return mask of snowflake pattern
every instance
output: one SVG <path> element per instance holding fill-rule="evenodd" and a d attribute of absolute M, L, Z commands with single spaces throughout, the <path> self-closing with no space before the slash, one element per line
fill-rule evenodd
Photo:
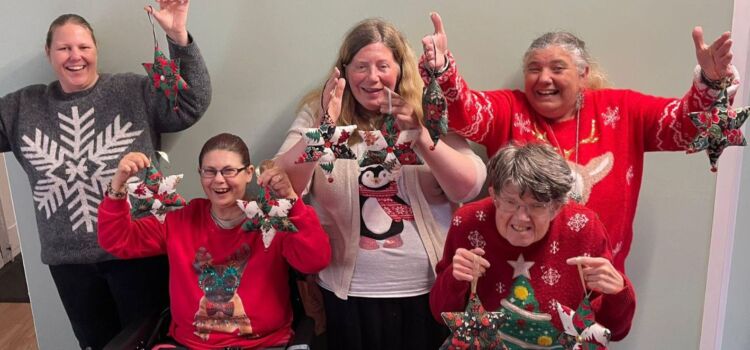
<path fill-rule="evenodd" d="M 550 245 L 550 253 L 555 254 L 560 251 L 559 242 L 557 241 L 553 241 Z"/>
<path fill-rule="evenodd" d="M 560 273 L 555 269 L 550 267 L 546 269 L 542 275 L 542 280 L 547 284 L 550 286 L 555 286 L 553 285 L 557 284 L 561 277 Z"/>
<path fill-rule="evenodd" d="M 472 230 L 474 231 L 471 231 L 468 237 L 470 244 L 475 248 L 482 248 L 482 249 L 486 246 L 486 242 L 483 236 L 476 230 Z"/>
<path fill-rule="evenodd" d="M 21 153 L 36 170 L 43 173 L 43 177 L 34 184 L 33 196 L 38 211 L 44 211 L 48 219 L 64 204 L 69 212 L 73 231 L 84 225 L 87 232 L 94 232 L 99 202 L 107 183 L 116 170 L 116 162 L 112 168 L 107 162 L 117 161 L 123 153 L 144 130 L 131 130 L 132 123 L 121 124 L 119 115 L 98 134 L 95 128 L 94 107 L 80 114 L 77 106 L 72 106 L 70 117 L 58 112 L 60 134 L 59 142 L 44 134 L 37 128 L 33 139 L 26 135 L 22 137 Z"/>
<path fill-rule="evenodd" d="M 630 186 L 634 177 L 634 170 L 632 164 L 628 169 L 626 173 L 626 183 Z"/>
<path fill-rule="evenodd" d="M 515 113 L 514 116 L 513 126 L 517 129 L 518 129 L 521 135 L 525 133 L 532 133 L 530 126 L 530 122 L 528 119 L 524 118 L 523 114 L 519 113 Z"/>
<path fill-rule="evenodd" d="M 580 232 L 581 229 L 583 229 L 589 220 L 587 216 L 584 214 L 578 213 L 571 217 L 570 219 L 567 224 L 567 225 L 571 230 L 576 232 Z"/>
<path fill-rule="evenodd" d="M 547 308 L 549 312 L 552 312 L 556 310 L 556 304 L 558 303 L 557 299 L 553 298 L 551 298 L 548 302 L 547 304 Z"/>
<path fill-rule="evenodd" d="M 502 282 L 498 282 L 495 289 L 501 296 L 505 296 L 505 292 L 506 292 L 505 286 Z"/>
<path fill-rule="evenodd" d="M 453 226 L 457 226 L 456 227 L 460 225 L 462 221 L 462 218 L 459 216 L 454 216 L 453 220 L 452 221 Z"/>
<path fill-rule="evenodd" d="M 484 211 L 480 211 L 482 210 L 478 211 L 477 211 L 475 215 L 478 220 L 478 221 L 482 222 L 486 220 L 487 216 Z"/>
<path fill-rule="evenodd" d="M 609 126 L 613 128 L 615 128 L 617 122 L 618 122 L 620 118 L 619 111 L 619 107 L 615 107 L 614 109 L 611 107 L 607 107 L 607 110 L 601 114 L 601 115 L 604 120 L 604 124 L 605 126 Z"/>
<path fill-rule="evenodd" d="M 621 251 L 623 246 L 623 242 L 622 241 L 618 241 L 612 250 L 613 257 L 618 255 Z"/>

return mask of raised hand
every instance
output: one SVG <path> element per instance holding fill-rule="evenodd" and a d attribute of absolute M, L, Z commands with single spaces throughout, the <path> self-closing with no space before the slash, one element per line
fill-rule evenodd
<path fill-rule="evenodd" d="M 399 95 L 386 87 L 383 92 L 383 96 L 380 102 L 380 112 L 384 114 L 389 113 L 396 117 L 396 122 L 400 130 L 404 130 L 417 129 L 422 128 L 414 112 L 414 108 L 405 100 Z M 389 93 L 390 95 L 390 104 L 389 101 Z"/>
<path fill-rule="evenodd" d="M 156 0 L 159 5 L 159 10 L 154 9 L 151 5 L 144 7 L 144 11 L 151 13 L 156 20 L 168 36 L 176 43 L 181 46 L 186 46 L 188 43 L 187 21 L 189 5 L 189 0 Z"/>
<path fill-rule="evenodd" d="M 565 262 L 569 265 L 582 265 L 583 277 L 586 284 L 587 288 L 600 293 L 607 294 L 616 294 L 624 289 L 624 279 L 620 273 L 616 270 L 608 259 L 600 257 L 585 257 L 582 256 L 578 257 L 570 258 Z"/>
<path fill-rule="evenodd" d="M 453 277 L 457 280 L 470 282 L 474 279 L 484 274 L 490 266 L 490 263 L 482 257 L 486 252 L 481 248 L 475 248 L 471 250 L 468 250 L 464 248 L 458 248 L 454 254 L 452 261 Z"/>
<path fill-rule="evenodd" d="M 693 29 L 692 35 L 695 47 L 697 60 L 706 78 L 713 81 L 718 81 L 733 74 L 731 63 L 733 55 L 731 50 L 732 42 L 730 32 L 725 32 L 709 46 L 705 45 L 702 27 L 698 26 Z"/>
<path fill-rule="evenodd" d="M 298 197 L 294 190 L 287 174 L 283 169 L 270 160 L 267 160 L 261 163 L 260 168 L 261 173 L 258 179 L 258 185 L 264 187 L 266 186 L 270 188 L 281 198 L 296 200 Z"/>
<path fill-rule="evenodd" d="M 424 61 L 431 70 L 440 70 L 445 64 L 445 55 L 448 49 L 447 42 L 447 37 L 445 33 L 441 17 L 437 12 L 431 12 L 430 17 L 434 27 L 434 33 L 423 37 L 422 41 L 425 59 Z"/>
<path fill-rule="evenodd" d="M 326 82 L 322 95 L 322 106 L 326 106 L 328 115 L 331 119 L 331 122 L 335 125 L 341 113 L 343 92 L 344 92 L 346 83 L 345 79 L 340 77 L 340 72 L 338 68 L 335 67 L 330 77 Z"/>
<path fill-rule="evenodd" d="M 117 169 L 111 180 L 112 188 L 117 189 L 123 188 L 127 180 L 141 170 L 149 166 L 150 166 L 150 160 L 146 155 L 140 152 L 130 152 L 123 157 L 120 161 Z"/>

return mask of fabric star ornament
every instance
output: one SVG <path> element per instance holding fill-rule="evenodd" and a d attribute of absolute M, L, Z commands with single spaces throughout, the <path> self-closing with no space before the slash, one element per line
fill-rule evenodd
<path fill-rule="evenodd" d="M 356 125 L 342 126 L 336 126 L 331 123 L 326 115 L 318 128 L 307 128 L 303 130 L 302 136 L 307 145 L 303 154 L 302 153 L 294 163 L 318 162 L 326 177 L 329 182 L 333 182 L 332 174 L 334 167 L 334 163 L 336 159 L 355 159 L 356 157 L 347 144 L 351 135 L 357 127 Z"/>
<path fill-rule="evenodd" d="M 716 172 L 718 159 L 726 147 L 731 146 L 746 146 L 746 140 L 740 128 L 747 118 L 750 111 L 750 107 L 746 107 L 734 109 L 729 106 L 726 86 L 719 93 L 716 99 L 709 110 L 702 112 L 695 112 L 688 114 L 691 120 L 698 130 L 698 133 L 687 149 L 687 153 L 694 153 L 703 150 L 707 152 L 711 166 L 711 171 Z"/>
<path fill-rule="evenodd" d="M 380 164 L 397 178 L 402 165 L 412 165 L 421 164 L 421 161 L 412 147 L 414 142 L 419 135 L 420 129 L 403 130 L 399 130 L 393 115 L 387 114 L 384 117 L 384 122 L 381 130 L 367 131 L 359 131 L 361 137 L 365 143 L 366 147 L 366 151 L 359 163 L 360 167 L 365 167 L 376 164 Z"/>
<path fill-rule="evenodd" d="M 446 134 L 448 129 L 447 110 L 447 101 L 440 86 L 436 80 L 448 68 L 438 71 L 432 69 L 425 63 L 424 67 L 430 78 L 429 83 L 424 88 L 422 101 L 423 109 L 425 116 L 425 125 L 433 142 L 433 146 L 429 148 L 433 150 L 438 141 L 440 136 Z"/>
<path fill-rule="evenodd" d="M 157 45 L 154 51 L 154 63 L 142 63 L 147 73 L 151 78 L 154 88 L 164 94 L 168 100 L 170 105 L 174 110 L 178 110 L 177 101 L 177 96 L 180 91 L 188 90 L 188 85 L 181 76 L 180 71 L 180 62 L 179 58 L 175 59 L 168 59 Z"/>
<path fill-rule="evenodd" d="M 557 302 L 556 307 L 565 332 L 560 334 L 558 341 L 565 349 L 574 350 L 594 350 L 605 349 L 611 337 L 611 332 L 595 321 L 594 314 L 589 300 L 586 296 L 575 311 Z"/>
<path fill-rule="evenodd" d="M 452 333 L 440 347 L 441 350 L 471 349 L 473 350 L 490 349 L 499 349 L 502 345 L 502 341 L 498 336 L 498 330 L 505 321 L 506 317 L 504 312 L 488 312 L 483 306 L 476 292 L 472 292 L 469 298 L 468 304 L 464 312 L 443 312 L 441 315 L 445 323 L 450 329 Z"/>
<path fill-rule="evenodd" d="M 526 261 L 521 254 L 517 260 L 507 261 L 514 269 L 513 277 L 515 278 L 514 282 L 505 298 L 501 300 L 501 306 L 499 310 L 507 315 L 507 321 L 499 328 L 499 336 L 503 341 L 504 346 L 508 349 L 561 349 L 560 345 L 555 344 L 555 340 L 559 337 L 560 332 L 552 325 L 552 315 L 540 311 L 540 307 L 535 295 L 535 291 L 530 282 L 530 269 L 534 262 Z"/>
<path fill-rule="evenodd" d="M 163 224 L 167 212 L 185 206 L 186 202 L 184 198 L 176 192 L 176 187 L 183 177 L 183 174 L 175 175 L 164 177 L 160 171 L 154 166 L 150 166 L 145 169 L 145 179 L 142 181 L 136 178 L 132 178 L 127 183 L 128 192 L 131 197 L 131 212 L 134 217 L 140 217 L 147 213 L 151 213 Z"/>
<path fill-rule="evenodd" d="M 246 231 L 253 231 L 260 230 L 262 233 L 262 240 L 266 249 L 269 247 L 277 231 L 292 232 L 297 232 L 298 230 L 288 217 L 288 213 L 294 204 L 295 200 L 276 198 L 272 190 L 268 188 L 261 187 L 259 191 L 259 196 L 258 200 L 249 202 L 242 200 L 237 200 L 237 204 L 245 213 L 248 218 L 242 226 L 242 229 Z"/>

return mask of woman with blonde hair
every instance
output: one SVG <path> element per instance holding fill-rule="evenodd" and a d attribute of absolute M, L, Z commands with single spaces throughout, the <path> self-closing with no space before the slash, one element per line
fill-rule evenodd
<path fill-rule="evenodd" d="M 432 140 L 422 123 L 421 96 L 423 87 L 414 55 L 403 35 L 391 24 L 381 19 L 366 19 L 353 27 L 345 37 L 331 75 L 322 91 L 315 91 L 305 98 L 276 160 L 288 173 L 296 190 L 307 193 L 331 241 L 332 255 L 331 265 L 319 273 L 318 283 L 322 289 L 327 318 L 328 344 L 330 349 L 418 349 L 437 348 L 446 335 L 430 316 L 428 294 L 435 279 L 435 267 L 440 257 L 454 204 L 470 200 L 479 193 L 487 173 L 482 162 L 472 151 L 464 139 L 452 132 L 443 136 L 432 151 Z M 352 159 L 335 159 L 330 182 L 316 163 L 294 164 L 307 147 L 303 137 L 306 128 L 317 128 L 326 112 L 334 124 L 341 126 L 356 125 L 360 131 L 382 130 L 386 114 L 394 115 L 399 131 L 417 135 L 412 142 L 413 149 L 424 164 L 402 165 L 398 171 L 382 164 Z M 366 142 L 354 132 L 348 143 L 356 159 L 361 159 L 367 150 Z"/>

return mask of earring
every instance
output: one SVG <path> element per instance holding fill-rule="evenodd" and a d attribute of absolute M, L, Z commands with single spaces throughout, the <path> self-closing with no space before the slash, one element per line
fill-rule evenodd
<path fill-rule="evenodd" d="M 577 111 L 579 111 L 583 108 L 584 102 L 584 97 L 583 90 L 580 90 L 576 98 L 575 107 Z"/>

